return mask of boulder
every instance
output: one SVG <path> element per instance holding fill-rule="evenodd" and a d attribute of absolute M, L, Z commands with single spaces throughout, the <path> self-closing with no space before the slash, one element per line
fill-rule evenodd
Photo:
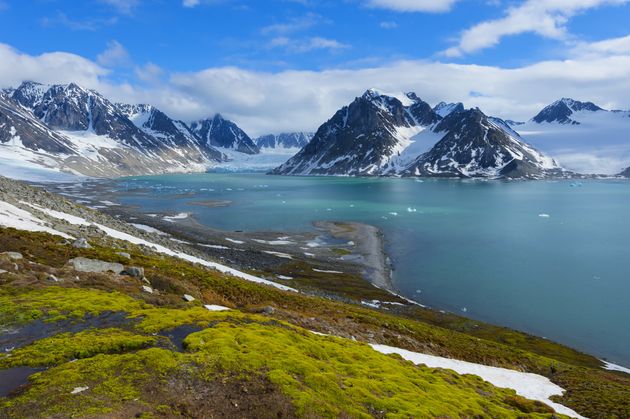
<path fill-rule="evenodd" d="M 192 296 L 188 294 L 184 294 L 183 297 L 184 300 L 188 302 L 191 302 L 195 300 L 196 299 Z"/>
<path fill-rule="evenodd" d="M 131 259 L 131 255 L 129 253 L 123 252 L 117 252 L 116 254 L 126 259 Z"/>
<path fill-rule="evenodd" d="M 153 291 L 152 287 L 144 285 L 143 284 L 142 289 L 143 291 L 151 294 L 153 293 Z"/>
<path fill-rule="evenodd" d="M 143 278 L 144 276 L 144 268 L 142 267 L 128 266 L 130 267 L 126 267 L 123 273 L 129 276 L 135 277 L 138 278 Z"/>
<path fill-rule="evenodd" d="M 53 282 L 59 282 L 60 280 L 54 275 L 50 274 L 49 276 L 48 274 L 47 280 Z"/>
<path fill-rule="evenodd" d="M 8 273 L 8 271 L 1 269 L 0 270 L 0 275 L 7 273 Z"/>
<path fill-rule="evenodd" d="M 116 274 L 119 274 L 124 271 L 124 265 L 117 263 L 112 263 L 94 259 L 91 259 L 80 257 L 69 260 L 69 263 L 73 266 L 76 271 L 90 273 L 99 273 L 112 272 Z"/>
<path fill-rule="evenodd" d="M 13 252 L 7 251 L 9 252 L 4 252 L 0 255 L 2 255 L 11 260 L 19 260 L 23 259 L 23 255 L 21 253 L 17 252 Z"/>
<path fill-rule="evenodd" d="M 88 249 L 91 248 L 91 247 L 85 238 L 79 238 L 73 242 L 72 246 L 76 248 L 84 249 Z"/>

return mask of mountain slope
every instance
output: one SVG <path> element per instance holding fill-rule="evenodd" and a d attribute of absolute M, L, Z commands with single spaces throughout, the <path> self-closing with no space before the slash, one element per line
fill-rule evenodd
<path fill-rule="evenodd" d="M 463 105 L 442 103 L 433 109 L 414 94 L 391 96 L 370 89 L 362 96 L 336 113 L 333 118 L 320 127 L 312 141 L 290 160 L 274 170 L 272 174 L 307 175 L 317 174 L 348 175 L 402 175 L 413 176 L 538 178 L 561 173 L 559 165 L 552 159 L 544 155 L 525 143 L 513 129 L 503 120 L 488 117 L 477 109 L 463 111 Z M 435 110 L 443 112 L 445 118 L 439 115 Z"/>
<path fill-rule="evenodd" d="M 340 110 L 328 121 L 320 127 L 311 141 L 297 154 L 283 165 L 271 172 L 277 174 L 303 175 L 322 174 L 351 175 L 375 175 L 394 166 L 396 158 L 412 143 L 411 138 L 439 119 L 430 106 L 411 93 L 404 96 L 395 97 L 386 95 L 372 88 Z"/>
<path fill-rule="evenodd" d="M 441 140 L 428 152 L 423 154 L 405 170 L 405 174 L 417 176 L 479 177 L 538 178 L 560 171 L 559 165 L 552 159 L 544 155 L 525 143 L 500 119 L 488 117 L 478 109 L 471 109 L 463 112 L 451 113 L 433 128 L 434 133 L 445 133 Z"/>
<path fill-rule="evenodd" d="M 183 152 L 187 157 L 199 162 L 203 161 L 203 158 L 220 161 L 225 157 L 217 150 L 213 147 L 205 143 L 182 121 L 172 119 L 158 109 L 150 105 L 144 104 L 138 105 L 118 104 L 117 106 L 124 115 L 128 118 L 139 128 L 149 135 L 160 140 L 163 145 L 167 145 L 176 150 Z"/>
<path fill-rule="evenodd" d="M 463 112 L 465 109 L 461 102 L 456 103 L 452 103 L 440 102 L 433 109 L 433 111 L 442 117 L 445 117 L 454 112 Z"/>
<path fill-rule="evenodd" d="M 190 126 L 192 131 L 201 138 L 203 145 L 233 150 L 247 154 L 258 154 L 260 151 L 258 147 L 247 134 L 231 121 L 224 119 L 219 113 L 212 118 L 194 122 Z"/>
<path fill-rule="evenodd" d="M 590 102 L 582 102 L 571 99 L 561 99 L 546 107 L 537 115 L 525 124 L 513 127 L 526 141 L 542 151 L 552 155 L 567 169 L 581 173 L 614 175 L 630 165 L 630 111 L 612 111 L 606 110 Z"/>
<path fill-rule="evenodd" d="M 315 134 L 308 132 L 293 132 L 291 133 L 283 133 L 276 135 L 272 134 L 261 136 L 255 139 L 256 145 L 260 148 L 261 152 L 280 149 L 300 149 L 306 145 L 312 139 Z"/>
<path fill-rule="evenodd" d="M 180 121 L 173 121 L 161 112 L 151 107 L 116 106 L 96 91 L 85 89 L 73 83 L 66 85 L 45 85 L 33 82 L 24 82 L 18 88 L 9 90 L 2 96 L 5 124 L 0 126 L 0 136 L 3 140 L 0 155 L 13 164 L 100 177 L 194 171 L 202 171 L 222 159 L 221 153 L 209 146 L 205 145 Z M 147 120 L 137 125 L 129 118 L 145 115 Z"/>
<path fill-rule="evenodd" d="M 584 111 L 589 112 L 594 112 L 603 111 L 603 109 L 591 102 L 582 102 L 567 98 L 563 98 L 546 107 L 531 120 L 539 124 L 545 122 L 549 123 L 570 124 L 579 125 L 580 122 L 570 117 L 575 113 Z"/>

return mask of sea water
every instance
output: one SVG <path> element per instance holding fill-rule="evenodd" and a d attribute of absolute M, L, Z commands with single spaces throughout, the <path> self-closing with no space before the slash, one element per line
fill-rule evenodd
<path fill-rule="evenodd" d="M 394 285 L 406 296 L 434 308 L 446 310 L 484 321 L 517 329 L 557 341 L 625 366 L 630 366 L 630 182 L 621 180 L 563 181 L 482 181 L 320 177 L 287 177 L 239 174 L 195 174 L 126 178 L 116 182 L 120 203 L 139 206 L 147 213 L 163 211 L 192 213 L 200 223 L 220 229 L 252 231 L 261 230 L 292 231 L 311 230 L 315 220 L 351 220 L 375 225 L 384 231 L 386 249 L 394 264 Z M 232 201 L 228 206 L 213 208 L 188 204 L 206 200 Z"/>

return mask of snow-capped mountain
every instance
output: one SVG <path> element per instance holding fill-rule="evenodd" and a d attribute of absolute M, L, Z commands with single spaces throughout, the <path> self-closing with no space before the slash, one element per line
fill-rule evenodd
<path fill-rule="evenodd" d="M 349 105 L 340 110 L 318 130 L 311 142 L 292 158 L 271 173 L 277 174 L 300 175 L 399 175 L 418 176 L 538 178 L 560 172 L 560 168 L 556 162 L 525 143 L 507 123 L 497 118 L 489 118 L 478 109 L 466 110 L 459 103 L 449 107 L 452 112 L 445 112 L 446 106 L 438 107 L 446 113 L 444 118 L 412 92 L 402 95 L 389 95 L 371 89 Z"/>
<path fill-rule="evenodd" d="M 306 145 L 312 139 L 315 134 L 310 132 L 293 132 L 291 133 L 282 133 L 277 135 L 271 134 L 261 136 L 255 139 L 255 142 L 262 152 L 273 150 L 286 149 L 300 149 Z"/>
<path fill-rule="evenodd" d="M 132 107 L 125 108 L 115 105 L 94 90 L 85 89 L 73 83 L 66 85 L 44 85 L 32 82 L 24 82 L 18 88 L 5 91 L 2 96 L 2 124 L 0 128 L 1 147 L 0 156 L 14 167 L 31 171 L 36 170 L 47 172 L 67 172 L 90 176 L 107 177 L 127 175 L 193 171 L 202 171 L 214 164 L 221 158 L 221 154 L 211 147 L 204 146 L 184 125 L 172 120 L 157 110 L 145 113 L 151 120 L 150 125 L 134 124 L 129 113 Z M 145 115 L 137 107 L 138 115 Z"/>
<path fill-rule="evenodd" d="M 452 103 L 440 102 L 433 109 L 433 111 L 443 118 L 450 114 L 454 112 L 463 112 L 465 109 L 461 102 L 456 103 Z"/>
<path fill-rule="evenodd" d="M 187 154 L 189 158 L 196 160 L 201 160 L 206 159 L 219 161 L 225 158 L 218 150 L 204 142 L 182 121 L 178 120 L 173 120 L 164 113 L 151 105 L 143 104 L 137 105 L 117 104 L 118 109 L 139 128 L 149 135 L 160 140 L 163 144 L 167 144 L 173 148 Z"/>
<path fill-rule="evenodd" d="M 216 114 L 213 118 L 206 119 L 191 123 L 190 128 L 202 141 L 206 145 L 223 149 L 233 150 L 241 153 L 250 154 L 258 154 L 260 151 L 258 147 L 246 133 L 242 130 L 233 122 L 223 118 L 220 114 Z"/>
<path fill-rule="evenodd" d="M 382 93 L 375 89 L 370 89 L 351 103 L 336 112 L 334 116 L 320 127 L 311 141 L 297 154 L 280 167 L 273 170 L 275 174 L 307 175 L 320 174 L 353 175 L 376 175 L 395 166 L 395 161 L 412 142 L 411 138 L 441 118 L 425 103 L 414 94 L 392 96 Z"/>
<path fill-rule="evenodd" d="M 582 102 L 567 98 L 563 98 L 547 106 L 531 120 L 539 124 L 545 122 L 550 123 L 569 124 L 578 125 L 581 123 L 577 120 L 570 117 L 575 113 L 584 112 L 594 112 L 603 111 L 603 109 L 591 102 Z"/>
<path fill-rule="evenodd" d="M 581 173 L 614 175 L 630 165 L 630 111 L 609 111 L 590 102 L 583 102 L 564 98 L 546 107 L 537 115 L 525 124 L 513 127 L 526 141 L 545 153 L 553 155 L 562 166 L 569 170 Z"/>
<path fill-rule="evenodd" d="M 553 159 L 544 155 L 527 144 L 503 121 L 497 118 L 488 117 L 477 108 L 464 111 L 451 113 L 432 128 L 433 132 L 444 135 L 429 151 L 421 155 L 405 169 L 404 174 L 416 176 L 473 177 L 540 178 L 554 173 L 561 174 L 561 168 Z"/>
<path fill-rule="evenodd" d="M 619 175 L 623 177 L 630 178 L 630 167 L 627 168 L 619 174 Z"/>

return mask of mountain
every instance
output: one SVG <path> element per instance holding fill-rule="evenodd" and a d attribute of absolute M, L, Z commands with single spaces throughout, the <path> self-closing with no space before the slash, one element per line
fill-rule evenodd
<path fill-rule="evenodd" d="M 225 158 L 218 150 L 204 142 L 182 121 L 178 120 L 173 120 L 164 113 L 151 105 L 143 104 L 139 105 L 117 104 L 118 109 L 139 128 L 147 134 L 160 140 L 162 144 L 166 144 L 196 159 L 202 156 L 208 159 L 220 161 Z"/>
<path fill-rule="evenodd" d="M 66 172 L 90 176 L 103 177 L 174 172 L 203 171 L 223 158 L 219 151 L 205 144 L 180 121 L 173 120 L 155 108 L 145 105 L 135 106 L 114 104 L 95 91 L 86 89 L 74 83 L 63 85 L 46 85 L 33 82 L 24 82 L 18 88 L 6 90 L 1 97 L 3 123 L 0 127 L 0 136 L 2 143 L 0 154 L 4 162 L 17 168 L 50 172 Z"/>
<path fill-rule="evenodd" d="M 284 164 L 273 170 L 272 174 L 305 175 L 394 175 L 417 176 L 538 178 L 561 172 L 560 166 L 556 162 L 525 143 L 520 137 L 505 121 L 487 116 L 477 109 L 463 110 L 461 104 L 439 106 L 433 109 L 413 93 L 402 95 L 388 95 L 372 89 L 339 111 L 328 121 L 320 127 L 311 142 Z M 444 117 L 436 113 L 436 109 L 445 113 Z M 447 106 L 452 112 L 446 112 Z"/>
<path fill-rule="evenodd" d="M 300 149 L 306 145 L 312 139 L 315 134 L 310 132 L 293 132 L 291 133 L 283 133 L 276 135 L 272 134 L 261 136 L 255 139 L 255 143 L 260 149 L 262 151 L 274 149 Z"/>
<path fill-rule="evenodd" d="M 323 174 L 346 175 L 376 175 L 392 168 L 403 151 L 411 145 L 411 137 L 421 132 L 427 127 L 440 119 L 430 106 L 412 93 L 395 97 L 370 89 L 351 103 L 336 112 L 334 116 L 320 127 L 311 141 L 299 152 L 285 163 L 271 172 L 275 174 L 306 175 Z"/>
<path fill-rule="evenodd" d="M 591 102 L 582 102 L 567 98 L 563 98 L 547 106 L 531 120 L 539 124 L 544 122 L 551 123 L 570 124 L 579 125 L 580 121 L 570 118 L 576 112 L 594 112 L 603 111 L 603 109 Z"/>
<path fill-rule="evenodd" d="M 440 102 L 433 109 L 433 111 L 443 118 L 450 114 L 454 112 L 463 112 L 465 109 L 461 102 L 456 103 L 452 103 Z"/>
<path fill-rule="evenodd" d="M 583 102 L 566 98 L 557 101 L 546 107 L 527 123 L 513 127 L 527 142 L 542 151 L 553 156 L 567 169 L 579 173 L 614 175 L 630 165 L 630 111 L 610 111 L 590 102 Z"/>
<path fill-rule="evenodd" d="M 433 128 L 434 133 L 444 134 L 440 141 L 428 152 L 421 155 L 405 170 L 404 174 L 416 176 L 529 178 L 541 178 L 554 172 L 561 173 L 559 165 L 552 159 L 544 155 L 522 141 L 517 134 L 501 119 L 488 117 L 477 108 L 449 114 Z"/>
<path fill-rule="evenodd" d="M 627 168 L 619 174 L 619 175 L 623 177 L 630 178 L 630 167 Z"/>
<path fill-rule="evenodd" d="M 234 123 L 224 118 L 219 114 L 217 114 L 212 118 L 194 122 L 190 126 L 192 131 L 201 138 L 203 144 L 214 147 L 233 150 L 247 154 L 258 154 L 260 151 L 258 147 L 247 134 Z"/>

